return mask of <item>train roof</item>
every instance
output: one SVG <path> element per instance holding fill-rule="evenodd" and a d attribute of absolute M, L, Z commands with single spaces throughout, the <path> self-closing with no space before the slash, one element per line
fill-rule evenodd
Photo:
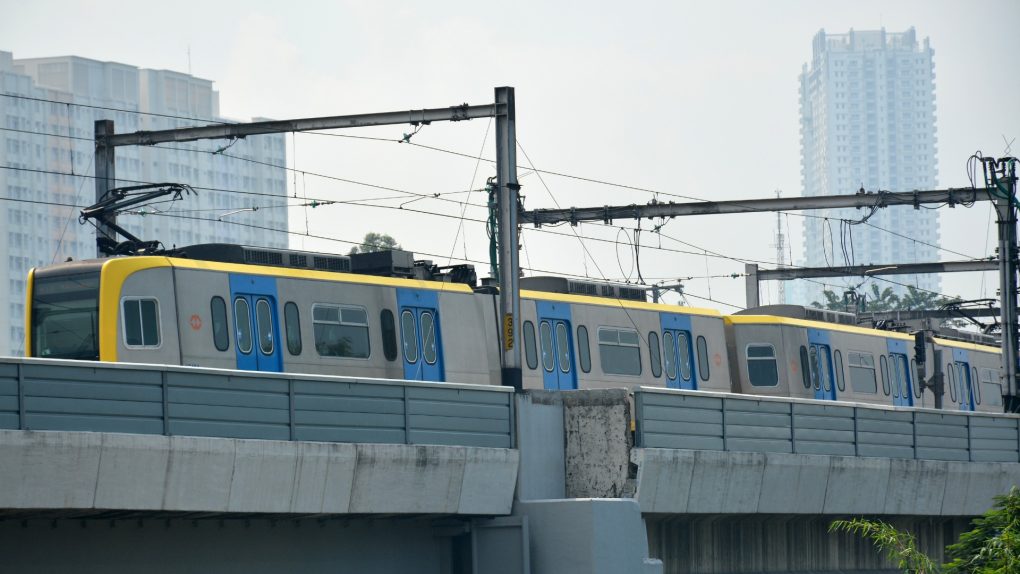
<path fill-rule="evenodd" d="M 765 324 L 795 326 L 887 338 L 909 341 L 913 341 L 913 336 L 904 333 L 819 321 L 769 315 L 731 315 L 724 318 L 727 325 L 746 324 Z M 1000 353 L 1000 348 L 992 346 L 934 337 L 934 341 L 940 345 L 983 352 Z"/>
<path fill-rule="evenodd" d="M 680 306 L 658 303 L 650 303 L 646 302 L 593 296 L 529 290 L 521 289 L 522 298 L 599 306 L 604 307 L 676 313 L 722 318 L 723 316 L 719 311 L 712 309 Z"/>
<path fill-rule="evenodd" d="M 140 270 L 161 267 L 239 273 L 277 277 L 305 279 L 373 285 L 411 288 L 463 293 L 474 293 L 470 286 L 461 283 L 443 282 L 329 271 L 211 261 L 163 256 L 133 256 L 129 257 L 111 258 L 103 263 L 104 273 L 111 272 L 123 277 Z"/>

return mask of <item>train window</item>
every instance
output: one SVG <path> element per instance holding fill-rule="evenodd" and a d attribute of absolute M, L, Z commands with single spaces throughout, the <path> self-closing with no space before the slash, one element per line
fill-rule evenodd
<path fill-rule="evenodd" d="M 820 390 L 820 373 L 817 346 L 812 344 L 809 348 L 809 363 L 811 383 L 815 390 Z"/>
<path fill-rule="evenodd" d="M 811 373 L 807 348 L 802 345 L 799 352 L 800 358 L 800 364 L 803 384 L 806 389 L 810 389 L 812 384 L 811 379 Z"/>
<path fill-rule="evenodd" d="M 884 354 L 880 356 L 880 361 L 882 385 L 883 391 L 887 397 L 890 393 L 890 376 L 888 366 L 888 360 Z"/>
<path fill-rule="evenodd" d="M 1002 391 L 1000 383 L 996 380 L 997 374 L 992 368 L 982 368 L 979 372 L 979 384 L 982 388 L 982 393 L 989 406 L 1002 406 Z"/>
<path fill-rule="evenodd" d="M 955 403 L 957 400 L 955 368 L 951 362 L 946 367 L 946 376 L 947 378 L 946 383 L 949 388 L 951 401 Z"/>
<path fill-rule="evenodd" d="M 93 360 L 99 360 L 98 315 L 100 272 L 64 274 L 53 276 L 35 274 L 32 279 L 30 341 L 30 355 L 40 357 Z"/>
<path fill-rule="evenodd" d="M 691 348 L 688 334 L 685 332 L 676 332 L 676 340 L 678 355 L 678 359 L 680 370 L 680 375 L 683 380 L 687 381 L 691 379 Z"/>
<path fill-rule="evenodd" d="M 271 355 L 274 350 L 272 311 L 268 300 L 264 298 L 259 298 L 256 302 L 256 326 L 258 337 L 259 346 L 262 353 L 266 355 Z"/>
<path fill-rule="evenodd" d="M 819 345 L 819 364 L 819 377 L 824 391 L 829 392 L 832 390 L 832 374 L 830 369 L 832 364 L 829 345 Z"/>
<path fill-rule="evenodd" d="M 252 333 L 250 309 L 246 299 L 239 297 L 234 300 L 234 313 L 236 332 L 236 338 L 238 350 L 245 354 L 251 353 L 252 347 Z"/>
<path fill-rule="evenodd" d="M 974 391 L 976 404 L 981 404 L 981 386 L 978 382 L 978 375 L 976 367 L 972 367 L 972 376 L 971 380 L 973 381 Z"/>
<path fill-rule="evenodd" d="M 921 397 L 921 387 L 922 381 L 919 380 L 918 374 L 917 363 L 915 358 L 911 358 L 911 377 L 912 383 L 911 385 L 916 399 Z"/>
<path fill-rule="evenodd" d="M 836 383 L 838 391 L 843 392 L 845 391 L 845 385 L 842 355 L 838 349 L 834 351 L 834 364 Z"/>
<path fill-rule="evenodd" d="M 293 302 L 286 302 L 284 309 L 284 314 L 287 346 L 288 350 L 291 355 L 300 355 L 302 350 L 302 344 L 300 328 L 300 320 L 298 306 Z"/>
<path fill-rule="evenodd" d="M 142 347 L 149 348 L 155 348 L 160 346 L 160 334 L 158 304 L 157 299 L 147 298 L 130 298 L 124 300 L 122 304 L 123 310 L 123 326 L 126 346 L 138 348 Z"/>
<path fill-rule="evenodd" d="M 212 331 L 215 348 L 220 351 L 226 351 L 229 347 L 229 329 L 227 321 L 226 307 L 224 299 L 218 296 L 214 296 L 211 300 L 210 307 L 211 305 Z"/>
<path fill-rule="evenodd" d="M 523 327 L 523 333 L 524 339 L 526 360 L 529 368 L 533 370 L 537 368 L 538 364 L 535 334 L 534 324 L 530 321 L 525 321 Z"/>
<path fill-rule="evenodd" d="M 402 343 L 405 360 L 409 363 L 416 363 L 418 359 L 418 349 L 416 335 L 416 327 L 414 315 L 411 311 L 407 310 L 402 312 L 401 319 Z"/>
<path fill-rule="evenodd" d="M 312 304 L 313 333 L 316 350 L 320 356 L 327 356 L 351 358 L 366 358 L 370 357 L 369 328 L 366 309 L 360 307 L 320 304 Z M 414 337 L 414 327 L 412 318 L 411 336 Z M 414 344 L 416 353 L 418 347 Z"/>
<path fill-rule="evenodd" d="M 672 380 L 676 379 L 677 373 L 677 369 L 675 359 L 675 343 L 672 332 L 667 330 L 663 334 L 663 350 L 665 358 L 665 368 L 667 377 Z"/>
<path fill-rule="evenodd" d="M 893 355 L 896 369 L 898 374 L 897 378 L 900 382 L 900 396 L 904 398 L 908 398 L 912 392 L 913 383 L 908 365 L 906 356 L 901 354 Z"/>
<path fill-rule="evenodd" d="M 877 379 L 873 354 L 868 353 L 849 351 L 847 357 L 850 379 L 851 391 L 868 394 L 877 394 Z"/>
<path fill-rule="evenodd" d="M 609 374 L 632 375 L 641 375 L 641 365 L 639 341 L 639 335 L 635 330 L 604 327 L 599 327 L 598 334 L 601 366 L 604 373 Z"/>
<path fill-rule="evenodd" d="M 704 336 L 699 336 L 696 341 L 698 356 L 698 367 L 701 380 L 705 381 L 709 380 L 710 374 L 710 367 L 708 357 L 707 342 Z"/>
<path fill-rule="evenodd" d="M 578 338 L 577 342 L 579 353 L 580 366 L 583 372 L 588 373 L 591 369 L 590 346 L 587 327 L 580 325 L 577 329 Z"/>
<path fill-rule="evenodd" d="M 561 372 L 566 373 L 570 372 L 570 347 L 568 330 L 565 323 L 561 321 L 556 323 L 555 335 L 556 339 L 556 345 L 558 353 L 558 358 L 559 368 Z"/>
<path fill-rule="evenodd" d="M 648 333 L 649 356 L 652 374 L 656 378 L 660 377 L 662 373 L 661 354 L 661 350 L 659 344 L 658 334 L 654 331 Z"/>
<path fill-rule="evenodd" d="M 380 313 L 380 323 L 382 334 L 384 356 L 387 361 L 394 361 L 397 359 L 398 351 L 396 337 L 396 331 L 394 313 L 389 309 L 383 309 Z"/>
<path fill-rule="evenodd" d="M 437 351 L 434 316 L 431 311 L 423 311 L 420 317 L 420 321 L 423 349 L 422 354 L 426 363 L 431 365 L 436 363 L 437 359 Z"/>
<path fill-rule="evenodd" d="M 774 346 L 766 344 L 751 344 L 746 347 L 745 354 L 749 381 L 752 386 L 777 386 L 779 381 L 777 361 Z"/>
<path fill-rule="evenodd" d="M 541 321 L 540 326 L 541 347 L 543 367 L 548 372 L 553 372 L 555 367 L 555 358 L 553 354 L 552 328 L 548 321 Z"/>

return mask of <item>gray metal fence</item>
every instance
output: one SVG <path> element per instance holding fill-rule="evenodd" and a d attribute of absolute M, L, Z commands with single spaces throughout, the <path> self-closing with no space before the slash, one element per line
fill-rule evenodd
<path fill-rule="evenodd" d="M 245 373 L 197 368 L 0 358 L 0 429 L 91 431 L 309 441 L 452 445 L 512 448 L 514 444 L 513 390 L 500 387 L 260 373 Z"/>
<path fill-rule="evenodd" d="M 635 391 L 635 443 L 637 447 L 792 453 L 984 462 L 1020 462 L 1020 429 L 1018 416 L 828 404 L 824 402 L 641 388 Z"/>

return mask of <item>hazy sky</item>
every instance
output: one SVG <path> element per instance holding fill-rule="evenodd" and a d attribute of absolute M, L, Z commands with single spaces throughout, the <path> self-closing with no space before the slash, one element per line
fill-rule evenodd
<path fill-rule="evenodd" d="M 801 194 L 797 74 L 811 56 L 811 38 L 822 28 L 831 33 L 882 28 L 894 33 L 914 26 L 920 39 L 929 37 L 935 52 L 939 186 L 967 186 L 965 160 L 976 150 L 999 156 L 1014 137 L 1013 155 L 1020 151 L 1019 1 L 829 1 L 577 2 L 148 2 L 69 2 L 0 0 L 0 48 L 20 58 L 69 54 L 187 72 L 216 81 L 223 116 L 244 120 L 257 116 L 282 119 L 491 102 L 495 85 L 516 87 L 520 173 L 528 208 L 593 205 L 648 202 L 650 193 L 527 172 L 531 160 L 537 168 L 665 192 L 716 200 Z M 495 169 L 475 160 L 396 143 L 302 134 L 287 138 L 291 164 L 302 170 L 404 191 L 432 194 L 480 188 Z M 690 294 L 743 305 L 743 279 L 703 277 L 744 271 L 741 263 L 656 249 L 693 250 L 676 239 L 729 256 L 775 261 L 776 216 L 766 214 L 675 219 L 662 228 L 663 237 L 642 234 L 641 267 L 645 279 L 697 277 L 685 282 Z M 461 259 L 487 260 L 485 225 L 410 212 L 346 205 L 293 210 L 291 230 L 355 241 L 369 231 L 390 232 L 406 249 Z M 528 267 L 599 277 L 636 279 L 631 248 L 612 241 L 627 242 L 635 222 L 618 221 L 628 231 L 585 224 L 574 231 L 607 242 L 585 241 L 590 257 L 568 227 L 549 229 L 566 237 L 525 230 L 522 263 Z M 942 211 L 943 247 L 976 256 L 989 255 L 996 242 L 987 204 Z M 486 120 L 426 126 L 412 139 L 416 143 L 493 157 L 494 131 Z M 331 199 L 390 197 L 400 193 L 307 175 L 296 176 L 296 194 Z M 942 292 L 966 297 L 995 296 L 994 275 L 944 275 Z M 404 207 L 459 216 L 461 205 L 422 199 Z M 349 244 L 294 237 L 293 246 L 346 252 Z M 394 126 L 343 133 L 397 139 L 410 127 Z M 799 260 L 800 218 L 790 216 L 795 261 Z M 443 196 L 484 205 L 482 193 Z M 468 205 L 465 217 L 484 220 L 485 209 Z M 405 199 L 374 202 L 397 207 Z M 692 305 L 717 306 L 691 297 Z"/>

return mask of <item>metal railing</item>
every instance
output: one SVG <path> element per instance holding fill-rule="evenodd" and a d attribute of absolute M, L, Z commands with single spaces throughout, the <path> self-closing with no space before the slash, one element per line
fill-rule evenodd
<path fill-rule="evenodd" d="M 223 370 L 203 368 L 15 358 L 0 358 L 0 429 L 86 431 L 310 441 L 448 445 L 514 448 L 513 390 L 503 387 Z"/>
<path fill-rule="evenodd" d="M 1016 415 L 900 408 L 854 404 L 834 404 L 823 401 L 642 388 L 635 389 L 635 445 L 640 448 L 659 448 L 788 453 L 984 462 L 1020 462 L 1020 418 Z"/>

